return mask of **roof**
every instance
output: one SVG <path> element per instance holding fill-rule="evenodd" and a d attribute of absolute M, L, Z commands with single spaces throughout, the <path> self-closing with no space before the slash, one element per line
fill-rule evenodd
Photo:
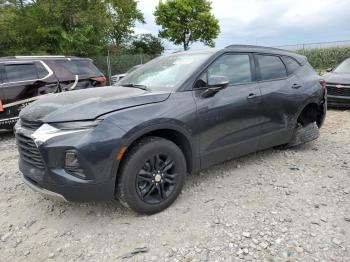
<path fill-rule="evenodd" d="M 257 53 L 270 54 L 283 55 L 292 57 L 300 63 L 303 64 L 307 61 L 305 56 L 300 55 L 294 52 L 287 50 L 280 49 L 276 48 L 260 46 L 248 45 L 230 45 L 226 47 L 219 49 L 215 48 L 211 48 L 199 50 L 194 50 L 183 52 L 185 51 L 179 52 L 174 53 L 177 54 L 184 54 L 189 53 L 187 54 L 206 53 L 212 53 L 228 51 L 239 52 L 246 52 Z"/>
<path fill-rule="evenodd" d="M 307 60 L 305 56 L 296 53 L 291 51 L 277 48 L 261 46 L 247 45 L 230 45 L 225 48 L 226 49 L 231 51 L 240 52 L 246 52 L 261 53 L 270 54 L 283 55 L 292 57 L 302 64 L 306 62 Z"/>
<path fill-rule="evenodd" d="M 0 61 L 7 61 L 30 60 L 68 60 L 87 59 L 91 60 L 88 58 L 81 58 L 73 56 L 69 56 L 53 55 L 50 55 L 46 56 L 16 56 L 0 57 Z"/>

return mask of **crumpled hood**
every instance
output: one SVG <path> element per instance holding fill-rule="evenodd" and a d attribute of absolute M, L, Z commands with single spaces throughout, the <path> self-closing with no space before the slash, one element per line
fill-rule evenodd
<path fill-rule="evenodd" d="M 93 88 L 88 89 L 72 91 L 56 94 L 51 94 L 42 96 L 35 102 L 29 105 L 22 110 L 20 114 L 20 118 L 29 121 L 50 123 L 55 122 L 62 122 L 86 120 L 92 120 L 104 114 L 123 109 L 136 106 L 165 101 L 169 97 L 170 93 L 168 92 L 154 92 L 146 91 L 136 88 L 132 88 L 112 86 L 105 87 Z"/>
<path fill-rule="evenodd" d="M 330 73 L 326 73 L 323 77 L 326 82 L 337 84 L 343 84 L 350 85 L 350 74 L 346 74 Z"/>

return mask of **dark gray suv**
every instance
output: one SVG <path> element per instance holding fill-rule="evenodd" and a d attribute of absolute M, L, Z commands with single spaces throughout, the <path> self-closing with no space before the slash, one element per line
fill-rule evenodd
<path fill-rule="evenodd" d="M 106 87 L 45 96 L 24 109 L 15 128 L 20 158 L 19 165 L 25 183 L 33 189 L 45 195 L 57 197 L 72 201 L 91 201 L 117 198 L 126 206 L 140 213 L 150 214 L 161 211 L 173 203 L 181 191 L 187 175 L 221 162 L 260 150 L 276 146 L 286 147 L 308 142 L 317 138 L 326 113 L 326 92 L 324 84 L 303 56 L 282 50 L 251 46 L 230 46 L 223 49 L 213 49 L 172 54 L 160 57 L 139 68 L 121 80 L 116 88 Z"/>

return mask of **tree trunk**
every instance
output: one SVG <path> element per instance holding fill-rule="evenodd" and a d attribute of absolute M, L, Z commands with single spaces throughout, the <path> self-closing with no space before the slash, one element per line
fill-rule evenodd
<path fill-rule="evenodd" d="M 185 41 L 184 40 L 183 45 L 184 51 L 187 51 L 187 47 L 188 48 Z"/>

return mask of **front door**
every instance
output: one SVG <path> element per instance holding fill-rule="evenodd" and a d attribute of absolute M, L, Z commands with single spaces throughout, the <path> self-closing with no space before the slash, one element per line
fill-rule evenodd
<path fill-rule="evenodd" d="M 255 81 L 254 66 L 254 62 L 251 54 L 224 54 L 215 61 L 203 74 L 197 82 L 196 88 L 194 95 L 197 107 L 198 123 L 200 142 L 201 166 L 204 168 L 216 163 L 243 155 L 257 150 L 259 144 L 261 117 L 260 109 L 261 95 L 258 85 Z M 203 97 L 206 87 L 206 81 L 212 76 L 225 76 L 229 81 L 229 86 L 210 97 Z"/>

